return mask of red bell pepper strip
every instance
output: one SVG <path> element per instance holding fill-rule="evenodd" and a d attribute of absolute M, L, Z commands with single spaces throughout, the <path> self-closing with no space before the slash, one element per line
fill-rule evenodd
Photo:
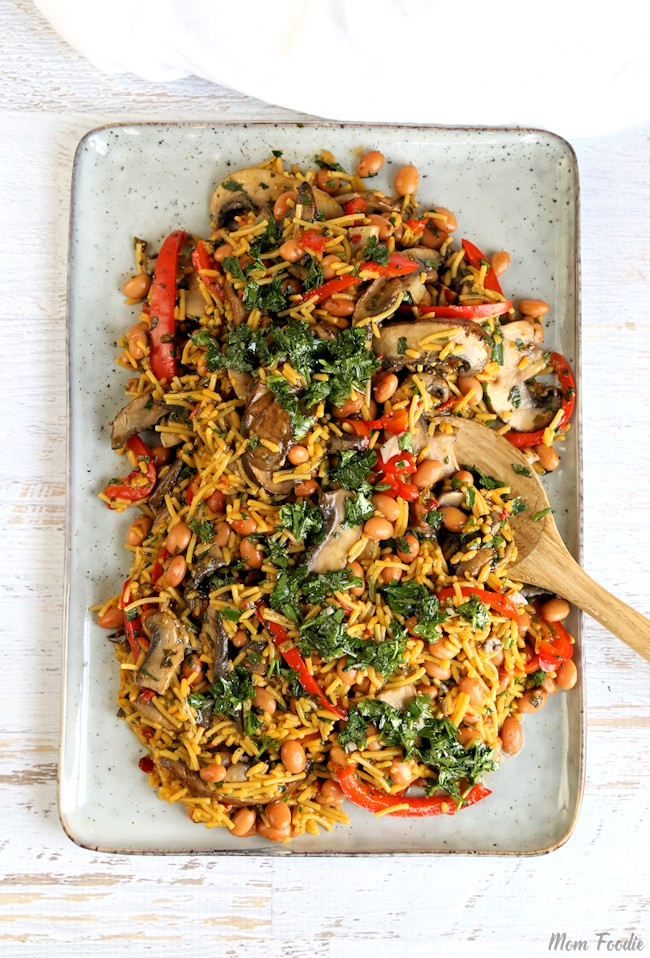
<path fill-rule="evenodd" d="M 371 260 L 360 263 L 360 271 L 371 271 L 381 277 L 391 278 L 408 275 L 418 270 L 422 271 L 422 266 L 409 257 L 399 253 L 394 253 L 388 257 L 388 262 L 384 265 Z"/>
<path fill-rule="evenodd" d="M 488 268 L 484 280 L 484 288 L 498 293 L 503 296 L 501 287 L 493 267 L 489 265 L 489 261 L 484 255 L 476 246 L 466 239 L 462 239 L 461 243 L 464 249 L 469 264 L 476 269 L 480 269 L 482 261 L 488 264 Z"/>
<path fill-rule="evenodd" d="M 551 634 L 551 640 L 542 639 L 538 655 L 540 668 L 547 672 L 556 671 L 567 660 L 572 658 L 574 649 L 569 633 L 560 622 L 545 622 Z"/>
<path fill-rule="evenodd" d="M 374 420 L 358 420 L 354 419 L 346 420 L 346 422 L 357 436 L 370 436 L 371 431 L 383 429 L 394 435 L 398 435 L 406 431 L 408 424 L 408 411 L 404 408 L 394 410 L 378 419 Z"/>
<path fill-rule="evenodd" d="M 362 196 L 357 196 L 347 202 L 344 207 L 344 212 L 348 215 L 355 213 L 361 213 L 365 211 L 367 207 L 367 202 Z"/>
<path fill-rule="evenodd" d="M 125 636 L 131 651 L 133 657 L 133 661 L 137 662 L 141 651 L 138 639 L 142 634 L 141 625 L 141 620 L 139 616 L 133 619 L 129 619 L 125 614 L 124 621 Z M 127 603 L 125 600 L 129 586 L 132 580 L 128 578 L 124 584 L 121 597 L 119 602 L 119 606 L 122 610 Z"/>
<path fill-rule="evenodd" d="M 425 220 L 412 218 L 405 221 L 404 225 L 408 228 L 414 233 L 419 233 L 423 232 L 428 225 L 428 220 Z"/>
<path fill-rule="evenodd" d="M 300 683 L 307 693 L 316 698 L 320 705 L 340 719 L 346 720 L 348 712 L 331 703 L 318 684 L 309 670 L 306 663 L 298 649 L 292 644 L 287 632 L 280 624 L 272 620 L 265 619 L 263 613 L 264 605 L 260 600 L 256 605 L 256 616 L 270 634 L 276 647 L 280 652 L 288 666 L 297 673 Z"/>
<path fill-rule="evenodd" d="M 179 252 L 187 240 L 187 234 L 181 230 L 176 230 L 167 237 L 163 243 L 158 256 L 155 269 L 151 300 L 150 359 L 151 369 L 158 380 L 166 379 L 169 383 L 177 373 L 177 367 L 174 351 L 174 338 L 176 323 L 174 313 L 177 291 L 177 273 Z"/>
<path fill-rule="evenodd" d="M 477 321 L 497 316 L 507 312 L 513 307 L 512 299 L 499 302 L 490 303 L 455 305 L 440 306 L 434 305 L 417 307 L 421 315 L 433 315 L 440 318 L 459 318 Z"/>
<path fill-rule="evenodd" d="M 539 656 L 536 654 L 531 654 L 527 659 L 525 665 L 525 670 L 526 674 L 532 674 L 540 670 L 541 666 Z"/>
<path fill-rule="evenodd" d="M 358 276 L 348 274 L 328 281 L 321 285 L 310 290 L 304 295 L 303 300 L 308 301 L 314 300 L 319 303 L 333 295 L 361 282 Z"/>
<path fill-rule="evenodd" d="M 414 455 L 407 451 L 403 451 L 385 462 L 379 457 L 374 468 L 378 475 L 380 484 L 388 484 L 392 489 L 385 490 L 385 494 L 392 498 L 398 496 L 405 500 L 410 501 L 418 498 L 420 491 L 418 487 L 411 483 L 404 482 L 403 477 L 414 473 L 417 469 L 417 464 Z"/>
<path fill-rule="evenodd" d="M 227 297 L 225 291 L 213 276 L 208 276 L 204 275 L 204 271 L 208 270 L 213 271 L 216 269 L 215 261 L 207 249 L 205 241 L 200 240 L 192 251 L 191 256 L 192 264 L 200 280 L 212 294 L 214 294 L 220 301 L 225 302 Z"/>
<path fill-rule="evenodd" d="M 556 433 L 562 431 L 571 419 L 575 405 L 575 382 L 570 367 L 562 355 L 556 352 L 550 352 L 549 361 L 555 372 L 562 387 L 562 417 L 559 424 L 556 428 Z M 517 448 L 528 448 L 543 443 L 545 428 L 532 432 L 518 432 L 511 430 L 503 435 Z"/>
<path fill-rule="evenodd" d="M 326 248 L 328 239 L 323 234 L 315 230 L 308 230 L 301 233 L 298 238 L 299 245 L 303 248 L 318 253 L 323 252 Z"/>
<path fill-rule="evenodd" d="M 335 772 L 339 784 L 347 799 L 358 806 L 372 812 L 377 812 L 396 807 L 396 811 L 387 813 L 396 817 L 420 817 L 444 814 L 454 815 L 461 808 L 474 804 L 491 794 L 490 790 L 479 784 L 474 785 L 458 805 L 450 796 L 410 797 L 383 793 L 358 779 L 354 767 L 349 766 L 345 768 L 336 767 Z M 409 808 L 399 808 L 406 804 Z"/>
<path fill-rule="evenodd" d="M 467 585 L 463 585 L 459 587 L 463 596 L 476 595 L 478 599 L 487 605 L 495 612 L 500 615 L 510 618 L 516 621 L 520 620 L 520 614 L 514 601 L 508 596 Z M 438 599 L 443 600 L 455 596 L 457 591 L 452 587 L 447 587 L 436 592 Z"/>
<path fill-rule="evenodd" d="M 163 565 L 165 561 L 169 556 L 169 553 L 166 547 L 163 547 L 152 569 L 151 578 L 152 583 L 155 583 L 162 575 L 164 570 Z"/>
<path fill-rule="evenodd" d="M 138 467 L 132 470 L 125 479 L 117 483 L 111 483 L 104 490 L 104 495 L 113 500 L 121 499 L 135 502 L 145 498 L 152 492 L 156 484 L 157 474 L 153 458 L 149 449 L 139 437 L 135 436 L 127 440 L 126 447 L 135 454 L 138 460 L 146 462 L 146 484 L 136 484 L 136 480 L 142 480 L 145 476 Z M 111 504 L 107 504 L 110 509 L 115 507 Z"/>

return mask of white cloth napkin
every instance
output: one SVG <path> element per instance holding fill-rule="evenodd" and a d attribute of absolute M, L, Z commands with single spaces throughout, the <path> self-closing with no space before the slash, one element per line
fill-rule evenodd
<path fill-rule="evenodd" d="M 267 0 L 242 0 L 227 4 L 213 0 L 46 0 L 34 0 L 38 8 L 65 39 L 102 71 L 131 73 L 150 81 L 169 82 L 192 74 L 276 105 L 334 120 L 417 124 L 542 127 L 572 138 L 618 129 L 650 118 L 650 4 L 645 0 L 618 0 L 614 5 L 600 0 L 426 0 L 283 0 L 275 5 Z"/>

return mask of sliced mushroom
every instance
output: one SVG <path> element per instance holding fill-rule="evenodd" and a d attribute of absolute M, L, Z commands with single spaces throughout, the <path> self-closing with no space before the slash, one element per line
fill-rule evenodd
<path fill-rule="evenodd" d="M 237 398 L 245 401 L 248 397 L 253 380 L 251 374 L 247 372 L 241 372 L 233 370 L 228 370 L 228 376 L 234 392 Z"/>
<path fill-rule="evenodd" d="M 457 575 L 472 578 L 477 578 L 486 563 L 492 563 L 495 558 L 496 554 L 495 550 L 491 547 L 482 547 L 477 550 L 469 557 L 461 561 L 455 565 L 455 570 Z"/>
<path fill-rule="evenodd" d="M 346 450 L 352 450 L 359 451 L 367 448 L 369 441 L 367 437 L 363 436 L 357 436 L 346 433 L 339 435 L 331 433 L 327 445 L 328 453 L 334 453 Z"/>
<path fill-rule="evenodd" d="M 435 432 L 429 435 L 428 422 L 423 416 L 416 424 L 415 428 L 411 434 L 414 454 L 419 461 L 423 453 L 427 453 L 421 458 L 439 461 L 443 467 L 441 478 L 445 478 L 454 474 L 460 468 L 456 455 L 456 435 L 452 433 Z M 399 454 L 400 449 L 398 436 L 393 436 L 382 445 L 380 451 L 381 458 L 385 462 Z"/>
<path fill-rule="evenodd" d="M 178 433 L 165 431 L 160 433 L 160 443 L 165 448 L 171 448 L 183 444 L 186 440 L 186 436 Z"/>
<path fill-rule="evenodd" d="M 435 282 L 438 277 L 438 270 L 441 260 L 441 256 L 439 252 L 423 246 L 416 246 L 403 250 L 402 254 L 417 263 L 421 268 L 421 273 L 424 273 L 425 282 Z"/>
<path fill-rule="evenodd" d="M 213 193 L 210 203 L 210 215 L 218 227 L 230 226 L 236 216 L 251 210 L 269 209 L 283 192 L 295 187 L 295 178 L 263 168 L 253 167 L 238 171 L 226 177 Z"/>
<path fill-rule="evenodd" d="M 138 696 L 134 702 L 135 709 L 143 720 L 145 722 L 150 725 L 157 726 L 167 731 L 176 732 L 177 728 L 164 714 L 160 712 L 153 701 L 143 699 L 142 696 Z"/>
<path fill-rule="evenodd" d="M 268 440 L 276 444 L 278 452 L 270 450 L 263 443 L 258 443 L 254 448 L 248 447 L 242 459 L 242 465 L 246 474 L 272 497 L 287 496 L 293 487 L 293 480 L 286 480 L 278 483 L 273 480 L 273 475 L 283 464 L 293 438 L 293 431 L 289 414 L 276 400 L 272 392 L 263 383 L 258 383 L 249 398 L 242 422 L 242 428 L 245 436 Z"/>
<path fill-rule="evenodd" d="M 422 383 L 427 391 L 437 399 L 441 403 L 449 399 L 450 395 L 450 389 L 448 383 L 443 377 L 430 372 L 422 372 L 417 374 L 419 379 Z"/>
<path fill-rule="evenodd" d="M 161 509 L 164 505 L 165 496 L 172 493 L 183 467 L 183 460 L 178 460 L 169 466 L 167 470 L 157 483 L 148 501 L 151 508 L 155 510 Z M 157 516 L 153 524 L 157 524 Z"/>
<path fill-rule="evenodd" d="M 414 685 L 412 684 L 393 689 L 382 691 L 377 695 L 377 699 L 392 706 L 397 709 L 402 710 L 411 702 L 415 700 L 417 696 L 417 692 Z"/>
<path fill-rule="evenodd" d="M 299 184 L 297 192 L 297 203 L 302 207 L 300 219 L 310 222 L 315 219 L 318 212 L 314 190 L 310 184 L 304 181 Z"/>
<path fill-rule="evenodd" d="M 118 413 L 112 424 L 112 448 L 116 449 L 122 446 L 132 437 L 154 426 L 160 419 L 169 414 L 169 406 L 154 399 L 150 393 L 144 393 L 133 400 Z"/>
<path fill-rule="evenodd" d="M 187 586 L 189 590 L 198 588 L 204 579 L 226 564 L 220 547 L 217 543 L 213 543 L 206 552 L 201 555 L 197 562 L 193 563 L 190 574 L 187 580 Z"/>
<path fill-rule="evenodd" d="M 379 227 L 375 225 L 354 227 L 350 229 L 348 237 L 353 255 L 367 246 L 371 239 L 378 240 L 379 234 Z"/>
<path fill-rule="evenodd" d="M 204 642 L 207 637 L 211 644 L 214 658 L 214 678 L 225 678 L 228 673 L 228 635 L 223 625 L 223 619 L 215 609 L 209 605 L 203 620 L 201 638 Z"/>
<path fill-rule="evenodd" d="M 396 309 L 401 301 L 400 295 L 401 291 L 394 286 L 393 281 L 382 276 L 372 281 L 356 302 L 353 318 L 353 323 L 357 324 L 362 321 L 385 313 L 392 308 Z"/>
<path fill-rule="evenodd" d="M 158 764 L 164 769 L 194 796 L 199 797 L 209 797 L 213 796 L 213 791 L 208 784 L 202 780 L 198 772 L 191 769 L 183 762 L 162 756 L 157 759 Z"/>
<path fill-rule="evenodd" d="M 319 505 L 323 520 L 323 541 L 315 545 L 307 554 L 305 563 L 308 570 L 319 574 L 345 568 L 349 551 L 362 535 L 362 525 L 347 527 L 342 525 L 345 515 L 345 503 L 347 499 L 354 496 L 352 492 L 342 489 L 324 494 Z"/>
<path fill-rule="evenodd" d="M 494 382 L 486 384 L 487 399 L 493 411 L 514 430 L 525 432 L 535 431 L 544 428 L 554 417 L 558 404 L 555 395 L 550 405 L 546 401 L 542 403 L 526 384 L 546 367 L 543 351 L 535 345 L 535 324 L 529 320 L 519 320 L 502 326 L 501 331 L 503 338 L 503 363 Z M 524 358 L 528 359 L 523 369 L 518 368 Z"/>
<path fill-rule="evenodd" d="M 248 315 L 242 301 L 236 293 L 228 279 L 224 279 L 223 283 L 223 287 L 226 294 L 228 304 L 230 308 L 231 321 L 234 326 L 238 326 L 245 321 Z"/>
<path fill-rule="evenodd" d="M 383 359 L 383 366 L 388 369 L 398 369 L 408 364 L 419 365 L 431 369 L 448 369 L 457 368 L 467 375 L 473 375 L 484 368 L 491 356 L 491 350 L 482 327 L 469 320 L 454 320 L 453 325 L 447 320 L 425 319 L 418 321 L 395 322 L 383 327 L 379 337 L 375 337 L 372 344 L 375 354 Z M 450 341 L 462 348 L 451 353 L 443 362 L 439 360 L 440 351 L 428 348 L 425 340 L 437 333 L 444 334 L 436 342 L 445 344 Z M 404 355 L 406 349 L 418 352 L 417 359 Z"/>
<path fill-rule="evenodd" d="M 141 667 L 137 672 L 136 681 L 139 686 L 152 689 L 159 694 L 164 693 L 169 686 L 184 657 L 185 651 L 189 644 L 189 639 L 186 631 L 179 621 L 165 612 L 156 612 L 146 621 L 151 636 L 149 648 Z"/>
<path fill-rule="evenodd" d="M 201 290 L 201 283 L 196 272 L 189 274 L 187 282 L 187 288 L 185 292 L 184 305 L 186 318 L 195 319 L 200 319 L 205 315 L 207 303 L 205 298 Z"/>

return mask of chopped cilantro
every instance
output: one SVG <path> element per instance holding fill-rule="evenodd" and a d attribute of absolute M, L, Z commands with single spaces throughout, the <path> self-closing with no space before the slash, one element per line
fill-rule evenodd
<path fill-rule="evenodd" d="M 517 386 L 513 386 L 510 392 L 510 401 L 515 409 L 519 408 L 521 404 L 521 394 L 519 389 Z"/>
<path fill-rule="evenodd" d="M 499 479 L 484 473 L 475 465 L 470 467 L 473 472 L 478 476 L 480 486 L 485 489 L 492 490 L 507 485 Z"/>
<path fill-rule="evenodd" d="M 404 355 L 408 346 L 407 341 L 405 337 L 399 337 L 397 345 L 397 351 L 399 355 Z"/>
<path fill-rule="evenodd" d="M 407 451 L 414 453 L 413 437 L 410 431 L 405 431 L 398 436 L 398 447 L 400 451 Z"/>

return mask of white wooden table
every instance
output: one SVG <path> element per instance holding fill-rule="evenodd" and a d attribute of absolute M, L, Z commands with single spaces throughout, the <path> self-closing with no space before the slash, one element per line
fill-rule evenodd
<path fill-rule="evenodd" d="M 0 524 L 5 544 L 0 551 L 0 626 L 6 671 L 0 718 L 0 956 L 196 954 L 271 956 L 426 956 L 440 954 L 546 954 L 553 932 L 597 950 L 599 931 L 607 934 L 601 945 L 633 935 L 650 949 L 650 707 L 650 666 L 592 622 L 586 622 L 588 727 L 586 791 L 578 827 L 566 846 L 545 858 L 398 857 L 367 860 L 136 858 L 102 855 L 76 848 L 61 832 L 56 807 L 66 471 L 65 325 L 67 240 L 71 163 L 78 139 L 92 127 L 125 119 L 196 120 L 296 119 L 295 115 L 192 78 L 163 87 L 126 77 L 105 77 L 67 48 L 26 0 L 6 0 L 0 7 L 2 45 L 0 183 L 3 376 Z M 650 122 L 634 129 L 575 143 L 581 172 L 583 329 L 582 396 L 584 491 L 584 567 L 624 600 L 650 614 L 648 407 L 650 400 Z"/>

